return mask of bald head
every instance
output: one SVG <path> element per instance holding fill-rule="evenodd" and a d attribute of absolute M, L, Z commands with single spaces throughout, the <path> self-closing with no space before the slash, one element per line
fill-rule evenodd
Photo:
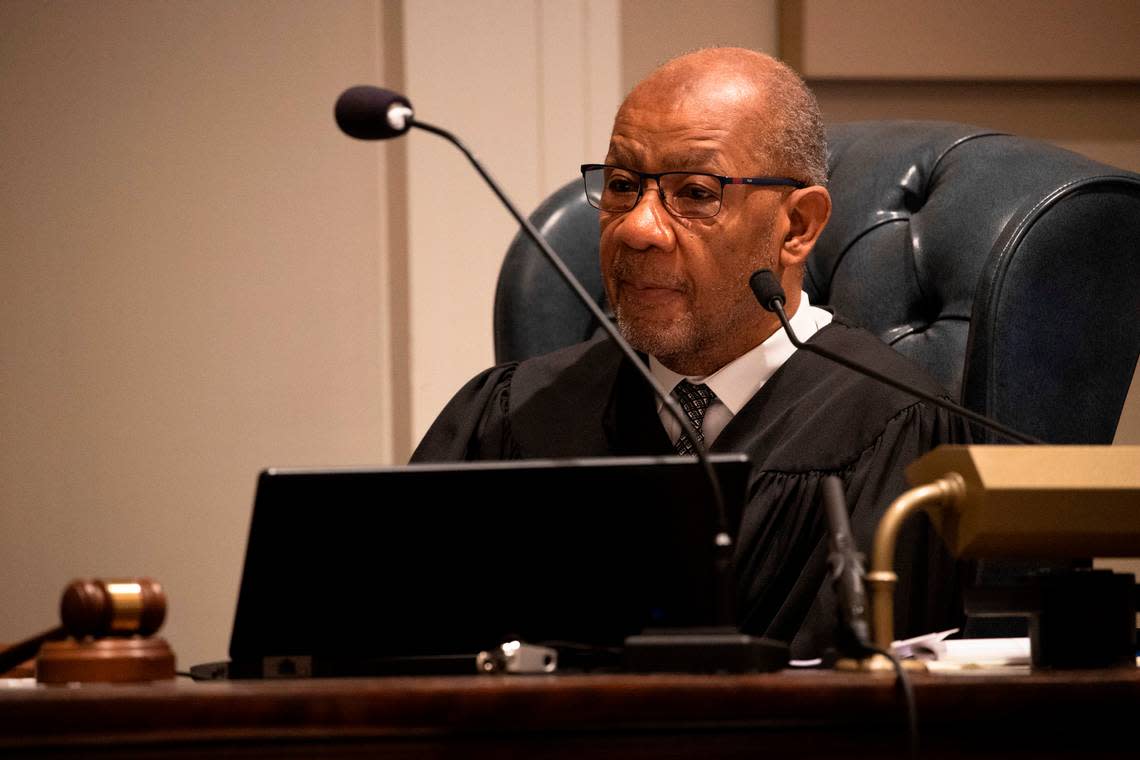
<path fill-rule="evenodd" d="M 822 120 L 816 99 L 796 73 L 777 59 L 758 52 L 739 48 L 709 48 L 675 58 L 658 68 L 632 90 L 623 103 L 618 115 L 633 109 L 680 110 L 705 112 L 710 120 L 718 120 L 747 142 L 764 171 L 796 177 L 813 184 L 826 184 L 826 149 Z"/>

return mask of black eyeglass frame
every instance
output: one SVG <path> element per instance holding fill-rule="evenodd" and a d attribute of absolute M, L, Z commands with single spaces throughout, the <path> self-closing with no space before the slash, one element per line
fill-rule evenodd
<path fill-rule="evenodd" d="M 587 201 L 593 207 L 608 213 L 625 213 L 636 208 L 645 190 L 645 179 L 654 179 L 657 183 L 657 192 L 663 206 L 672 214 L 681 218 L 710 218 L 716 216 L 723 206 L 723 190 L 726 185 L 775 186 L 788 186 L 798 189 L 808 187 L 808 183 L 793 178 L 768 176 L 754 177 L 732 177 L 697 171 L 642 172 L 618 165 L 602 164 L 583 164 L 579 167 L 583 178 L 583 186 Z M 717 180 L 721 187 L 720 201 L 716 211 L 711 214 L 699 216 L 687 216 L 676 212 L 665 199 L 664 191 L 661 186 L 661 178 L 668 175 L 703 176 Z M 605 209 L 591 198 L 586 172 L 613 169 L 636 175 L 639 179 L 637 196 L 627 209 Z"/>

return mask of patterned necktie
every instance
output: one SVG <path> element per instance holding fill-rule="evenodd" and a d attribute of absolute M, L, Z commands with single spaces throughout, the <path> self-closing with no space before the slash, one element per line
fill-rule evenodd
<path fill-rule="evenodd" d="M 709 406 L 716 398 L 715 394 L 705 384 L 695 385 L 683 379 L 674 389 L 673 394 L 677 399 L 695 431 L 698 440 L 703 442 L 704 438 L 702 427 L 705 413 Z M 684 430 L 674 445 L 675 452 L 680 455 L 690 455 L 695 453 L 695 444 Z"/>

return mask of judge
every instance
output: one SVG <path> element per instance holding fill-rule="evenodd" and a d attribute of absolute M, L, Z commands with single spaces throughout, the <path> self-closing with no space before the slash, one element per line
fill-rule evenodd
<path fill-rule="evenodd" d="M 600 264 L 610 305 L 622 334 L 647 358 L 653 374 L 680 402 L 711 452 L 747 452 L 752 462 L 749 498 L 736 540 L 740 625 L 747 632 L 791 642 L 794 656 L 815 656 L 833 640 L 836 603 L 826 576 L 827 537 L 820 485 L 828 474 L 842 478 L 858 544 L 869 549 L 876 522 L 891 500 L 906 488 L 902 468 L 936 444 L 964 439 L 964 426 L 947 413 L 792 346 L 775 317 L 757 305 L 747 280 L 761 266 L 776 272 L 787 295 L 786 309 L 798 336 L 936 394 L 946 393 L 925 372 L 863 330 L 812 304 L 802 289 L 804 264 L 830 216 L 823 124 L 816 99 L 794 72 L 772 57 L 743 49 L 717 48 L 682 56 L 661 66 L 628 95 L 616 116 L 605 164 L 583 167 L 587 196 L 600 213 Z M 611 342 L 600 338 L 544 356 L 488 369 L 462 388 L 439 416 L 413 455 L 413 462 L 691 453 L 692 444 Z M 953 565 L 927 525 L 916 525 L 901 542 L 897 632 L 924 632 L 957 622 Z"/>

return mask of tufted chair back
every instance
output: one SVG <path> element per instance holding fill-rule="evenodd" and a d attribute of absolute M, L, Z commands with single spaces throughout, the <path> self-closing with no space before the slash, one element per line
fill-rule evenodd
<path fill-rule="evenodd" d="M 954 123 L 891 121 L 836 124 L 829 132 L 829 186 L 834 202 L 833 216 L 808 262 L 804 285 L 814 303 L 827 305 L 923 365 L 966 405 L 1015 428 L 1055 443 L 1110 443 L 1140 354 L 1140 176 L 1031 140 Z M 520 235 L 510 247 L 500 274 L 495 307 L 495 357 L 501 362 L 532 356 L 589 338 L 596 326 L 551 269 Z M 597 216 L 575 180 L 541 204 L 531 219 L 601 304 L 605 297 L 597 264 Z"/>

